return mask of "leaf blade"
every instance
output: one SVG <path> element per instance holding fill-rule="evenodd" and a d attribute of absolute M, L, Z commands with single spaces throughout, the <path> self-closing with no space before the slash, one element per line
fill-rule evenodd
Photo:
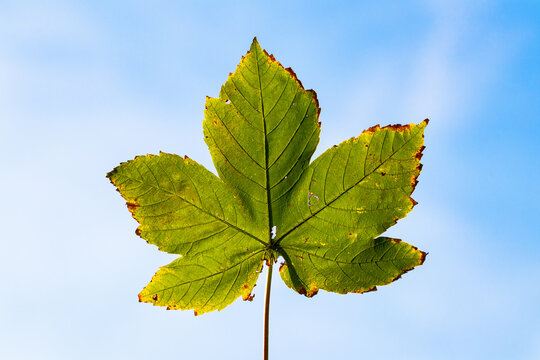
<path fill-rule="evenodd" d="M 417 125 L 376 127 L 363 132 L 359 137 L 347 141 L 326 151 L 311 164 L 288 207 L 281 234 L 277 236 L 276 241 L 286 262 L 282 277 L 289 287 L 309 296 L 315 293 L 319 288 L 340 293 L 368 291 L 378 285 L 385 285 L 404 272 L 422 263 L 425 254 L 410 245 L 400 242 L 402 249 L 408 249 L 415 254 L 413 263 L 405 262 L 390 271 L 391 277 L 370 277 L 354 278 L 359 274 L 363 274 L 361 266 L 380 267 L 380 261 L 371 259 L 363 264 L 343 263 L 350 270 L 346 271 L 342 268 L 340 257 L 355 249 L 368 247 L 375 241 L 382 241 L 388 238 L 376 238 L 399 219 L 407 215 L 416 203 L 410 196 L 416 185 L 421 168 L 420 160 L 423 148 L 423 132 L 428 120 Z M 325 269 L 331 277 L 339 278 L 341 283 L 328 284 L 326 279 L 321 279 L 321 267 Z M 334 254 L 336 257 L 326 258 L 326 254 Z M 359 265 L 356 274 L 351 268 Z M 306 257 L 309 261 L 297 261 Z"/>
<path fill-rule="evenodd" d="M 122 164 L 107 175 L 127 202 L 128 209 L 139 223 L 136 233 L 151 244 L 157 245 L 160 250 L 183 256 L 169 265 L 161 268 L 150 283 L 141 294 L 140 300 L 171 308 L 189 308 L 201 313 L 223 308 L 239 296 L 252 289 L 258 276 L 257 270 L 262 263 L 262 256 L 254 261 L 254 254 L 264 254 L 265 243 L 251 232 L 257 228 L 248 221 L 241 204 L 230 193 L 220 179 L 189 158 L 182 158 L 176 155 L 162 153 L 158 155 L 141 156 Z M 208 294 L 208 289 L 213 283 L 200 280 L 204 267 L 213 269 L 214 277 L 232 265 L 229 261 L 241 261 L 236 265 L 248 269 L 250 273 L 244 273 L 238 282 L 233 282 L 227 295 L 218 301 Z M 199 281 L 201 294 L 190 300 L 182 298 L 180 292 Z M 206 301 L 201 303 L 203 293 L 208 297 Z M 163 290 L 164 283 L 168 286 L 168 291 Z M 169 299 L 161 297 L 165 291 Z M 189 272 L 180 270 L 190 268 Z"/>
<path fill-rule="evenodd" d="M 220 177 L 233 188 L 239 198 L 243 199 L 255 222 L 265 224 L 264 228 L 269 244 L 271 240 L 270 230 L 278 220 L 272 218 L 281 215 L 279 211 L 285 202 L 294 184 L 307 166 L 318 142 L 320 130 L 318 121 L 319 109 L 316 94 L 310 90 L 305 90 L 293 71 L 285 68 L 261 48 L 255 38 L 249 51 L 222 87 L 219 98 L 207 98 L 205 113 L 205 119 L 203 123 L 205 139 Z"/>
<path fill-rule="evenodd" d="M 216 310 L 221 310 L 232 303 L 240 296 L 245 300 L 252 300 L 251 292 L 256 283 L 258 275 L 261 270 L 264 250 L 247 251 L 229 256 L 221 251 L 207 251 L 194 256 L 177 258 L 170 264 L 159 269 L 150 282 L 139 294 L 139 301 L 165 307 L 169 309 L 193 309 L 197 315 Z"/>
<path fill-rule="evenodd" d="M 314 296 L 321 289 L 342 294 L 349 293 L 362 293 L 376 290 L 376 286 L 387 285 L 400 278 L 403 274 L 424 262 L 426 254 L 415 247 L 397 239 L 380 237 L 370 241 L 364 242 L 349 241 L 347 245 L 332 248 L 325 246 L 320 247 L 300 245 L 283 247 L 283 255 L 287 262 L 280 268 L 280 275 L 288 287 L 308 297 Z"/>
<path fill-rule="evenodd" d="M 252 240 L 253 246 L 262 246 L 264 242 L 253 234 L 253 225 L 247 221 L 242 207 L 218 178 L 191 159 L 171 154 L 162 153 L 158 155 L 140 156 L 119 166 L 107 175 L 127 202 L 128 209 L 139 223 L 137 234 L 152 244 L 157 245 L 160 250 L 175 254 L 188 255 L 187 246 L 191 246 L 191 242 L 203 241 L 206 236 L 210 242 L 213 233 L 219 233 L 220 231 L 239 232 Z M 168 179 L 160 182 L 157 178 Z"/>
<path fill-rule="evenodd" d="M 411 211 L 416 202 L 409 196 L 414 191 L 421 168 L 420 160 L 423 148 L 423 132 L 428 121 L 426 120 L 418 125 L 375 127 L 363 132 L 358 138 L 354 138 L 328 150 L 311 163 L 288 206 L 281 229 L 276 238 L 276 242 L 284 246 L 293 244 L 309 235 L 322 236 L 328 240 L 328 229 L 324 227 L 317 231 L 318 226 L 322 221 L 334 225 L 332 229 L 337 235 L 337 241 L 352 232 L 361 233 L 363 239 L 373 239 Z M 391 153 L 381 161 L 376 160 L 382 157 L 369 148 L 382 149 L 388 133 L 393 133 L 394 139 L 392 145 L 397 142 L 397 149 L 393 148 Z M 351 161 L 351 152 L 358 161 Z M 373 217 L 372 214 L 376 212 L 384 213 Z M 375 141 L 380 144 L 372 146 Z M 368 162 L 369 157 L 374 160 Z"/>

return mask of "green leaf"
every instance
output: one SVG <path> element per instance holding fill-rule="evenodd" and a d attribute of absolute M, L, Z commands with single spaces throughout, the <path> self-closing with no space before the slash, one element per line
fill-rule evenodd
<path fill-rule="evenodd" d="M 161 250 L 184 256 L 159 270 L 150 283 L 139 295 L 139 300 L 170 308 L 194 309 L 198 314 L 226 307 L 242 294 L 247 299 L 260 273 L 266 245 L 249 233 L 252 223 L 247 223 L 243 207 L 230 193 L 221 180 L 191 159 L 162 153 L 158 156 L 152 155 L 138 157 L 115 168 L 108 176 L 126 200 L 133 217 L 140 223 L 136 233 Z"/>
<path fill-rule="evenodd" d="M 420 160 L 423 148 L 423 132 L 428 120 L 416 125 L 377 127 L 371 128 L 360 135 L 326 151 L 311 164 L 291 201 L 286 208 L 284 219 L 275 241 L 290 266 L 282 268 L 282 277 L 289 286 L 306 295 L 315 294 L 319 288 L 340 293 L 369 291 L 376 285 L 387 285 L 404 272 L 424 262 L 425 254 L 405 243 L 388 247 L 381 244 L 394 242 L 386 238 L 374 239 L 410 212 L 416 203 L 410 196 L 416 185 L 421 168 Z M 295 283 L 291 282 L 291 266 L 305 269 L 297 271 L 300 280 Z M 401 249 L 395 255 L 390 249 Z"/>
<path fill-rule="evenodd" d="M 220 178 L 189 158 L 170 154 L 140 156 L 119 166 L 107 175 L 125 199 L 133 216 L 139 223 L 136 233 L 161 250 L 182 256 L 161 269 L 139 295 L 139 300 L 174 309 L 192 309 L 198 314 L 223 308 L 239 297 L 249 300 L 264 261 L 273 262 L 282 257 L 284 262 L 279 272 L 286 284 L 299 293 L 312 297 L 319 289 L 340 293 L 372 291 L 376 286 L 388 284 L 424 261 L 425 253 L 399 240 L 379 236 L 408 213 L 416 203 L 410 196 L 416 186 L 423 146 L 423 133 L 428 121 L 402 126 L 372 127 L 360 135 L 328 150 L 310 164 L 310 159 L 318 144 L 320 131 L 318 100 L 314 91 L 305 90 L 293 71 L 284 68 L 254 40 L 250 50 L 222 87 L 218 98 L 207 98 L 203 125 L 205 138 Z"/>
<path fill-rule="evenodd" d="M 423 263 L 426 254 L 416 248 L 397 239 L 382 237 L 364 241 L 358 241 L 358 236 L 355 234 L 350 236 L 341 248 L 329 246 L 324 243 L 293 246 L 283 246 L 286 261 L 280 269 L 281 277 L 289 287 L 309 297 L 314 295 L 321 289 L 343 294 L 350 292 L 361 293 L 377 290 L 376 285 L 386 285 L 401 277 L 403 273 Z"/>
<path fill-rule="evenodd" d="M 291 69 L 285 69 L 254 40 L 249 51 L 221 88 L 219 98 L 207 98 L 206 102 L 205 119 L 203 123 L 205 139 L 220 177 L 229 185 L 250 211 L 253 221 L 264 224 L 259 235 L 269 243 L 271 239 L 270 229 L 276 223 L 283 207 L 286 203 L 293 187 L 309 164 L 310 159 L 319 141 L 320 127 L 318 116 L 320 111 L 315 92 L 311 90 L 306 91 Z"/>

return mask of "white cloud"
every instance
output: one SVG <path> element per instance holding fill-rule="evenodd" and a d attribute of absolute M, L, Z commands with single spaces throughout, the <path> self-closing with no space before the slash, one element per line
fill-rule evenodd
<path fill-rule="evenodd" d="M 343 94 L 351 94 L 344 99 L 344 112 L 339 116 L 347 122 L 353 119 L 363 119 L 373 124 L 405 123 L 418 122 L 427 117 L 440 124 L 444 124 L 444 132 L 455 130 L 471 120 L 471 116 L 485 101 L 491 85 L 500 75 L 499 71 L 523 44 L 514 30 L 495 27 L 482 21 L 484 7 L 478 4 L 472 5 L 467 2 L 452 3 L 440 1 L 435 3 L 428 2 L 434 20 L 425 25 L 422 37 L 411 43 L 411 48 L 404 50 L 399 47 L 393 51 L 386 49 L 381 53 L 370 53 L 371 60 L 362 66 L 361 70 L 350 83 L 354 85 Z M 432 125 L 429 131 L 437 133 L 439 128 Z M 502 48 L 501 43 L 510 44 Z"/>

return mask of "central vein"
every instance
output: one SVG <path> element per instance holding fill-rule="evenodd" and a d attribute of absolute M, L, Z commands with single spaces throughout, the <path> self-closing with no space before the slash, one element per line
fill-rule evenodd
<path fill-rule="evenodd" d="M 268 228 L 268 244 L 272 246 L 272 231 L 273 223 L 271 207 L 271 199 L 269 182 L 268 159 L 268 145 L 267 132 L 264 109 L 264 103 L 262 91 L 263 90 L 261 82 L 261 78 L 259 64 L 259 52 L 257 48 L 255 50 L 255 58 L 257 66 L 257 74 L 259 86 L 261 106 L 260 111 L 263 125 L 264 137 L 264 152 L 265 164 L 264 168 L 265 174 L 265 187 L 267 199 Z"/>

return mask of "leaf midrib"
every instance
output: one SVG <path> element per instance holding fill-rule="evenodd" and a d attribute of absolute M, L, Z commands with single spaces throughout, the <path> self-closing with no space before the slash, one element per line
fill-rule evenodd
<path fill-rule="evenodd" d="M 311 256 L 319 258 L 327 261 L 334 262 L 341 264 L 355 265 L 360 264 L 370 264 L 382 262 L 389 262 L 401 260 L 411 260 L 417 258 L 414 256 L 409 257 L 405 256 L 397 258 L 397 257 L 391 259 L 382 259 L 377 260 L 373 259 L 369 261 L 350 262 L 334 259 L 329 258 L 309 251 L 305 249 L 298 248 L 293 246 L 282 246 L 281 249 L 287 250 L 287 249 L 298 252 L 305 253 Z"/>
<path fill-rule="evenodd" d="M 260 111 L 263 124 L 264 140 L 264 156 L 265 162 L 264 166 L 265 176 L 265 188 L 267 200 L 268 226 L 268 243 L 264 244 L 272 247 L 272 235 L 273 219 L 271 207 L 271 201 L 269 173 L 268 165 L 269 161 L 268 152 L 269 154 L 268 141 L 267 136 L 266 119 L 264 109 L 264 103 L 263 90 L 261 81 L 261 77 L 259 63 L 259 51 L 257 46 L 255 46 L 255 59 L 257 66 L 257 76 L 259 85 L 259 89 L 261 102 L 261 107 Z M 269 71 L 271 66 L 269 65 Z"/>

